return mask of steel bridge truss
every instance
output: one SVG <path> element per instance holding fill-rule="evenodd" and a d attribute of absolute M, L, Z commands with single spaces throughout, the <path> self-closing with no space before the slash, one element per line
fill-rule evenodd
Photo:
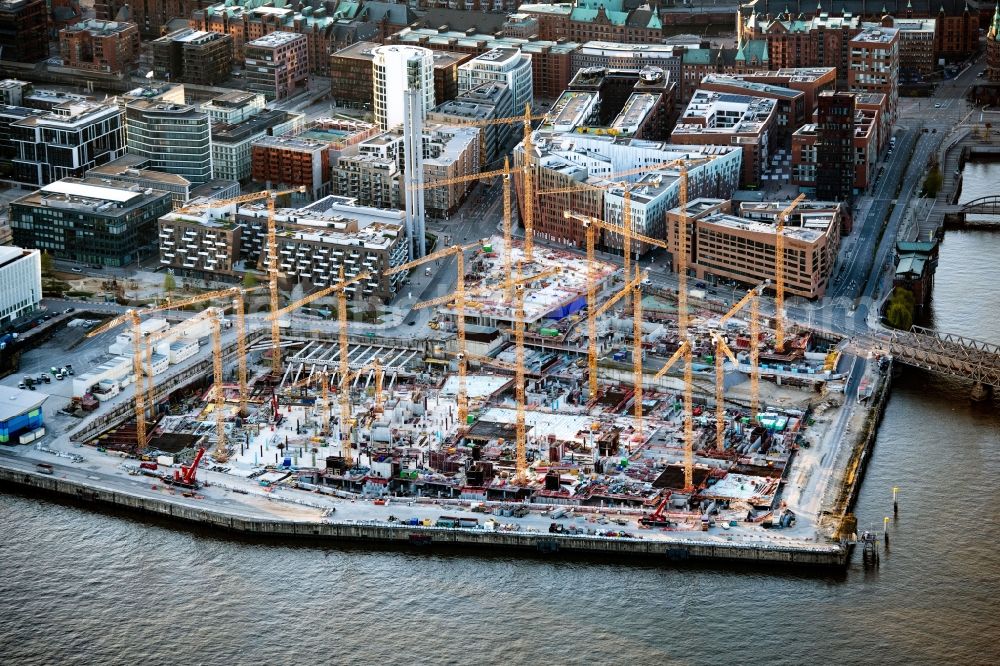
<path fill-rule="evenodd" d="M 895 359 L 905 364 L 970 380 L 1000 389 L 1000 346 L 952 334 L 940 333 L 914 325 L 910 331 L 894 331 L 889 340 L 889 351 Z"/>

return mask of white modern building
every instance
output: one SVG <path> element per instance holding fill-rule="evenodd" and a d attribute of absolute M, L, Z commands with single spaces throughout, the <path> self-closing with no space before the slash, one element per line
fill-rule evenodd
<path fill-rule="evenodd" d="M 533 104 L 532 60 L 530 55 L 522 53 L 518 48 L 495 48 L 459 66 L 458 70 L 459 93 L 465 93 L 485 83 L 501 82 L 507 84 L 513 96 L 513 107 L 515 115 L 523 114 L 526 105 Z"/>
<path fill-rule="evenodd" d="M 125 153 L 122 112 L 115 104 L 84 101 L 71 101 L 56 106 L 48 114 L 27 116 L 10 124 L 10 139 L 15 153 L 13 161 L 14 179 L 25 184 L 41 186 L 66 177 L 82 176 L 86 170 L 118 158 Z"/>
<path fill-rule="evenodd" d="M 5 324 L 36 309 L 39 305 L 42 295 L 40 251 L 10 246 L 0 246 L 0 283 L 3 287 L 0 291 L 0 324 Z"/>
<path fill-rule="evenodd" d="M 427 48 L 401 45 L 387 45 L 373 49 L 373 82 L 375 121 L 384 131 L 403 124 L 406 106 L 405 93 L 410 90 L 418 90 L 421 101 L 421 119 L 425 118 L 427 111 L 435 107 L 434 76 L 434 52 Z"/>
<path fill-rule="evenodd" d="M 193 183 L 205 183 L 213 178 L 211 138 L 211 129 L 208 114 L 190 105 L 145 100 L 128 103 L 125 110 L 126 124 L 126 140 L 128 153 L 149 159 L 151 168 L 183 176 Z"/>
<path fill-rule="evenodd" d="M 266 101 L 263 94 L 239 91 L 234 91 L 211 99 L 201 105 L 201 109 L 207 113 L 212 123 L 237 124 L 257 115 L 264 110 Z"/>

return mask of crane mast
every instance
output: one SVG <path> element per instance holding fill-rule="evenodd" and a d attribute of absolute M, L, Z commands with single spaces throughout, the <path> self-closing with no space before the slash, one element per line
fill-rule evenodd
<path fill-rule="evenodd" d="M 800 202 L 806 197 L 801 193 L 790 205 L 776 215 L 775 226 L 775 350 L 781 354 L 784 349 L 784 309 L 785 287 L 785 249 L 784 224 L 786 219 Z"/>
<path fill-rule="evenodd" d="M 680 217 L 678 239 L 677 267 L 678 281 L 678 324 L 681 337 L 686 337 L 688 328 L 688 317 L 687 270 L 687 224 L 688 220 L 687 207 L 687 168 L 683 163 L 680 168 L 679 194 L 680 208 Z"/>
<path fill-rule="evenodd" d="M 631 193 L 629 187 L 625 185 L 623 199 L 623 209 L 622 222 L 623 232 L 622 236 L 623 242 L 623 270 L 626 280 L 631 274 L 631 237 L 632 227 L 631 204 Z"/>
<path fill-rule="evenodd" d="M 275 205 L 275 197 L 267 197 L 267 236 L 270 309 L 272 314 L 271 323 L 272 350 L 272 372 L 274 376 L 281 377 L 280 325 L 279 320 L 276 314 L 279 309 L 278 272 L 278 257 L 276 237 Z"/>
<path fill-rule="evenodd" d="M 383 396 L 384 372 L 383 359 L 377 357 L 375 360 L 375 389 L 374 404 L 376 414 L 383 412 Z"/>
<path fill-rule="evenodd" d="M 129 312 L 132 323 L 133 351 L 133 370 L 136 382 L 135 399 L 136 432 L 137 440 L 137 452 L 141 451 L 146 445 L 147 437 L 147 426 L 146 421 L 143 371 L 141 338 L 142 334 L 140 317 L 134 309 Z M 149 382 L 152 384 L 152 377 Z"/>
<path fill-rule="evenodd" d="M 247 416 L 248 387 L 248 378 L 246 336 L 244 294 L 243 290 L 237 290 L 234 296 L 234 305 L 236 312 L 236 323 L 238 366 L 239 398 L 239 414 L 241 418 Z"/>
<path fill-rule="evenodd" d="M 516 347 L 515 387 L 517 408 L 516 419 L 516 465 L 515 470 L 516 482 L 520 485 L 525 485 L 527 481 L 525 406 L 525 393 L 524 304 L 524 295 L 525 287 L 522 283 L 514 287 L 515 297 L 515 317 L 514 324 Z"/>
<path fill-rule="evenodd" d="M 684 468 L 685 490 L 691 493 L 694 489 L 693 476 L 693 451 L 694 445 L 693 422 L 693 358 L 692 345 L 688 344 L 685 348 L 684 382 Z"/>
<path fill-rule="evenodd" d="M 321 374 L 321 398 L 322 402 L 321 413 L 321 417 L 322 433 L 325 435 L 329 434 L 330 428 L 330 416 L 329 387 L 330 377 L 325 367 Z"/>
<path fill-rule="evenodd" d="M 217 311 L 211 318 L 211 330 L 213 350 L 213 382 L 214 414 L 216 429 L 216 449 L 213 457 L 220 462 L 228 461 L 228 452 L 226 446 L 225 421 L 224 417 L 225 401 L 223 381 L 223 368 L 222 361 L 220 312 Z"/>
<path fill-rule="evenodd" d="M 524 232 L 525 236 L 524 245 L 525 258 L 529 262 L 533 261 L 534 186 L 533 181 L 532 158 L 534 148 L 532 142 L 531 109 L 530 104 L 526 104 L 523 129 L 524 133 L 523 143 L 524 149 L 523 179 L 524 197 Z"/>
<path fill-rule="evenodd" d="M 466 337 L 465 306 L 466 302 L 465 283 L 464 252 L 460 251 L 456 253 L 457 263 L 457 278 L 456 291 L 458 296 L 456 306 L 456 324 L 458 348 L 462 352 L 466 349 Z M 468 403 L 466 375 L 467 371 L 467 363 L 463 353 L 458 358 L 459 383 L 457 397 L 458 420 L 460 427 L 464 427 L 468 414 Z"/>
<path fill-rule="evenodd" d="M 637 265 L 635 284 L 632 295 L 633 303 L 633 350 L 632 354 L 634 382 L 634 406 L 635 428 L 640 435 L 642 434 L 643 416 L 643 356 L 642 333 L 642 305 L 641 284 Z"/>
<path fill-rule="evenodd" d="M 506 173 L 504 177 L 503 202 L 503 212 L 504 274 L 509 276 L 512 275 L 512 191 L 512 177 L 509 166 L 509 158 L 505 158 L 504 169 Z M 509 301 L 512 297 L 509 285 L 505 290 L 505 300 Z"/>
<path fill-rule="evenodd" d="M 352 464 L 351 429 L 351 411 L 349 391 L 349 369 L 348 356 L 349 350 L 347 324 L 347 298 L 345 289 L 340 289 L 337 293 L 338 305 L 339 335 L 339 355 L 340 393 L 339 398 L 341 417 L 340 426 L 343 456 L 348 467 Z M 343 284 L 344 278 L 343 266 L 340 270 L 340 280 Z"/>
<path fill-rule="evenodd" d="M 725 414 L 724 391 L 724 361 L 727 357 L 734 365 L 739 366 L 735 355 L 725 342 L 721 334 L 713 333 L 716 345 L 715 354 L 716 407 L 716 449 L 720 452 L 724 450 L 725 440 Z"/>
<path fill-rule="evenodd" d="M 596 317 L 590 316 L 596 309 L 596 279 L 595 256 L 595 238 L 597 226 L 585 221 L 588 264 L 587 294 L 588 314 L 587 326 L 588 334 L 588 374 L 589 396 L 592 401 L 596 398 L 598 389 L 598 381 L 596 364 L 597 348 L 597 342 Z"/>

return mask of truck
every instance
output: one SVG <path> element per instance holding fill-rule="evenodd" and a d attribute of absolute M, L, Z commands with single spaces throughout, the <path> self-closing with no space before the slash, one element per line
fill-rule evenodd
<path fill-rule="evenodd" d="M 5 349 L 8 345 L 12 343 L 17 339 L 18 335 L 15 331 L 1 335 L 0 338 L 0 350 Z"/>
<path fill-rule="evenodd" d="M 100 403 L 94 396 L 92 393 L 86 393 L 80 400 L 80 406 L 84 411 L 89 412 L 95 411 L 98 407 Z"/>

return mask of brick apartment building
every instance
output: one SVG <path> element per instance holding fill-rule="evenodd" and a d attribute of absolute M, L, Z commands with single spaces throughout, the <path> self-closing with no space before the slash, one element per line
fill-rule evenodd
<path fill-rule="evenodd" d="M 351 19 L 360 8 L 360 3 L 341 3 L 333 13 L 327 16 L 324 4 L 300 0 L 286 3 L 249 1 L 209 5 L 189 13 L 192 26 L 198 29 L 228 35 L 232 38 L 233 60 L 237 63 L 243 63 L 246 56 L 245 48 L 248 43 L 277 31 L 297 33 L 305 36 L 310 71 L 324 75 L 329 73 L 329 55 L 339 47 L 338 31 L 343 27 L 342 23 Z M 346 40 L 355 41 L 357 36 Z M 317 12 L 314 4 L 322 10 Z"/>
<path fill-rule="evenodd" d="M 126 74 L 134 67 L 138 59 L 140 42 L 138 29 L 135 23 L 107 21 L 90 19 L 69 26 L 59 31 L 60 53 L 64 65 L 73 68 L 117 74 Z"/>
<path fill-rule="evenodd" d="M 888 104 L 888 122 L 890 126 L 896 122 L 899 92 L 898 88 L 899 72 L 899 31 L 894 28 L 878 27 L 867 28 L 850 40 L 850 67 L 848 73 L 848 89 L 853 92 L 880 93 L 886 95 Z"/>
<path fill-rule="evenodd" d="M 318 198 L 330 193 L 330 174 L 329 144 L 324 141 L 306 138 L 282 136 L 266 136 L 253 143 L 251 157 L 252 162 L 251 175 L 252 181 L 270 188 L 289 188 L 306 187 L 306 197 Z"/>
<path fill-rule="evenodd" d="M 130 20 L 136 23 L 142 36 L 148 38 L 154 38 L 162 36 L 164 26 L 175 17 L 189 17 L 193 11 L 209 3 L 205 0 L 103 0 L 98 0 L 94 7 L 98 19 L 114 20 L 123 7 L 127 7 Z"/>
<path fill-rule="evenodd" d="M 273 32 L 246 44 L 245 51 L 246 60 L 245 83 L 247 90 L 263 94 L 267 100 L 282 99 L 293 94 L 299 89 L 307 85 L 309 75 L 307 41 L 306 37 L 297 33 Z"/>
<path fill-rule="evenodd" d="M 819 109 L 816 114 L 817 122 L 804 125 L 792 135 L 792 183 L 807 191 L 814 191 L 818 199 L 837 201 L 851 201 L 854 195 L 868 189 L 873 182 L 878 153 L 887 139 L 881 120 L 886 106 L 884 95 L 869 93 L 828 92 L 821 95 Z"/>
<path fill-rule="evenodd" d="M 814 67 L 810 68 L 790 68 L 778 70 L 763 70 L 746 73 L 712 75 L 700 84 L 700 89 L 775 98 L 779 101 L 777 127 L 780 136 L 788 135 L 804 123 L 811 122 L 817 107 L 817 96 L 825 90 L 834 90 L 836 86 L 836 70 L 832 67 Z"/>

